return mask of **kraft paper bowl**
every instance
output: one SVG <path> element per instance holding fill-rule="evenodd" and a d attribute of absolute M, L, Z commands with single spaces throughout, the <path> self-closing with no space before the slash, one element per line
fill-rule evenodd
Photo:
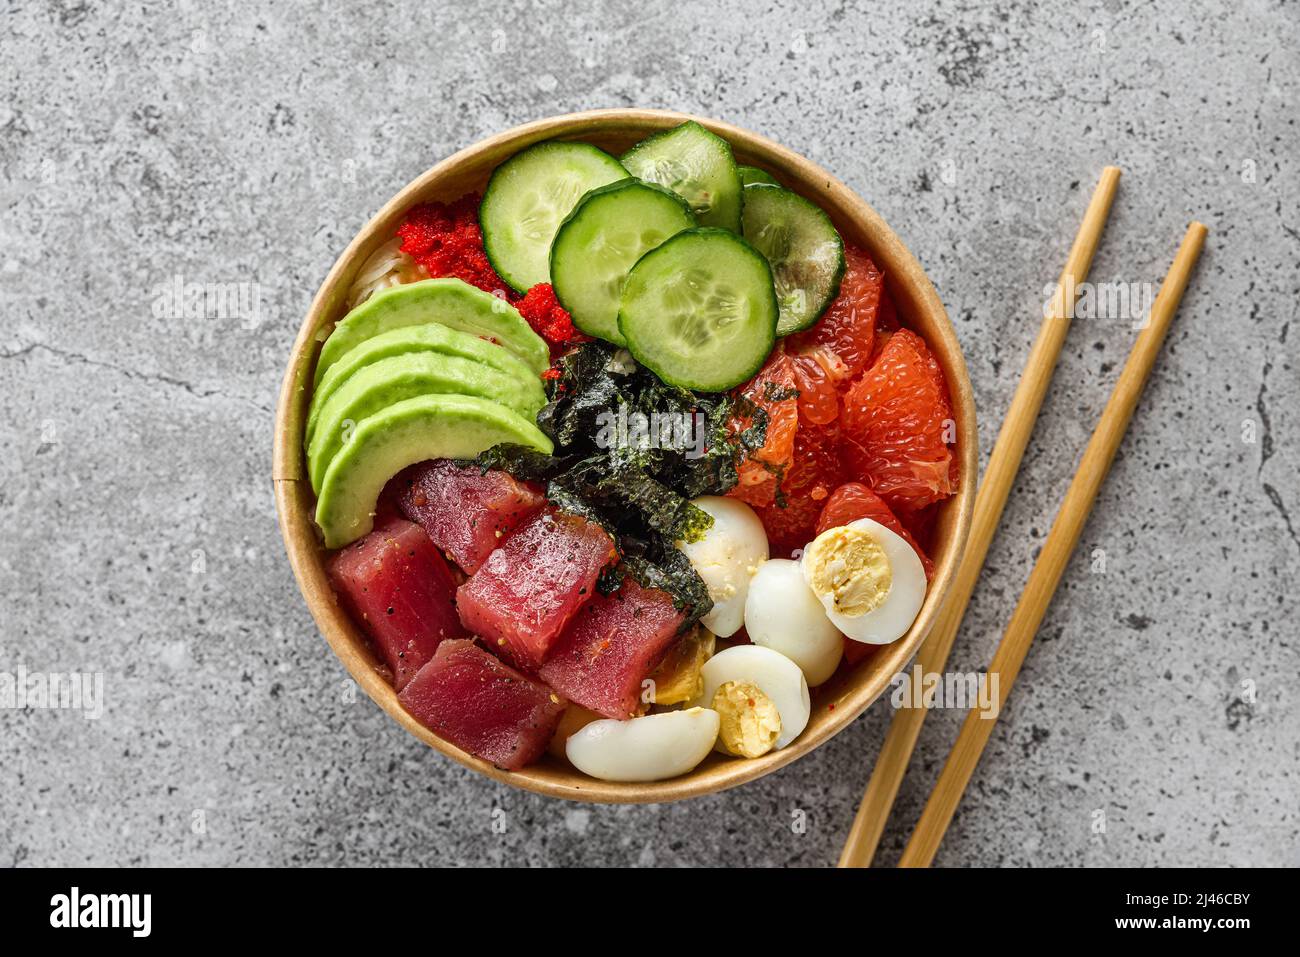
<path fill-rule="evenodd" d="M 959 343 L 941 301 L 917 260 L 874 209 L 831 174 L 788 148 L 730 124 L 669 111 L 613 109 L 563 115 L 523 125 L 481 141 L 436 164 L 391 198 L 341 254 L 313 299 L 290 354 L 277 408 L 273 473 L 280 526 L 292 567 L 308 607 L 332 650 L 363 690 L 403 728 L 442 754 L 497 781 L 540 793 L 584 802 L 664 802 L 707 794 L 754 780 L 808 754 L 854 720 L 888 687 L 892 677 L 906 666 L 930 630 L 948 592 L 968 532 L 976 486 L 977 446 L 976 417 L 971 387 Z M 316 356 L 325 334 L 345 312 L 344 299 L 358 269 L 375 249 L 392 236 L 408 207 L 423 201 L 450 201 L 468 192 L 481 191 L 493 169 L 506 158 L 536 142 L 553 138 L 586 140 L 616 155 L 646 136 L 693 118 L 729 141 L 739 162 L 763 168 L 828 212 L 846 240 L 865 249 L 882 270 L 903 322 L 923 336 L 946 372 L 954 409 L 961 482 L 958 493 L 943 504 L 936 525 L 932 552 L 936 570 L 924 604 L 910 631 L 902 639 L 881 648 L 812 692 L 812 719 L 799 738 L 782 750 L 749 761 L 713 755 L 689 774 L 664 782 L 633 784 L 595 781 L 550 755 L 520 772 L 505 772 L 464 752 L 420 726 L 400 706 L 364 636 L 338 603 L 326 575 L 326 557 L 312 521 L 315 502 L 306 474 L 302 438 Z"/>

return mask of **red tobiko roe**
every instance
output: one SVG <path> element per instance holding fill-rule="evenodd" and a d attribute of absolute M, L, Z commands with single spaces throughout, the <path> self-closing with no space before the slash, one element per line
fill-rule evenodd
<path fill-rule="evenodd" d="M 550 284 L 536 284 L 522 298 L 504 282 L 495 271 L 486 253 L 478 220 L 479 195 L 470 194 L 450 204 L 428 203 L 414 206 L 396 232 L 402 241 L 401 249 L 426 270 L 431 278 L 458 278 L 487 292 L 502 296 L 516 307 L 529 324 L 552 348 L 553 354 L 590 339 L 576 329 L 568 312 L 560 305 Z"/>
<path fill-rule="evenodd" d="M 552 348 L 553 354 L 591 339 L 577 330 L 572 321 L 571 315 L 560 305 L 551 285 L 547 283 L 539 283 L 530 288 L 525 296 L 514 305 L 529 324 Z"/>
<path fill-rule="evenodd" d="M 406 219 L 396 230 L 402 241 L 401 249 L 426 270 L 431 278 L 458 278 L 489 293 L 509 295 L 509 287 L 496 273 L 485 252 L 478 220 L 479 196 L 471 194 L 450 204 L 436 203 L 421 204 L 411 208 Z"/>

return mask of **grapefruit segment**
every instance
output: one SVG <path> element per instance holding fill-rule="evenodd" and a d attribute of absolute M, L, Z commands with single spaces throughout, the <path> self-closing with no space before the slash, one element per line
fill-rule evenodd
<path fill-rule="evenodd" d="M 858 375 L 869 363 L 874 347 L 874 337 L 883 289 L 883 275 L 864 251 L 848 245 L 845 250 L 845 271 L 838 294 L 817 324 L 807 331 L 789 337 L 788 347 L 792 355 L 817 357 L 829 376 L 842 383 Z"/>
<path fill-rule="evenodd" d="M 952 410 L 943 373 L 924 341 L 912 331 L 902 328 L 889 336 L 876 360 L 846 392 L 842 417 L 846 460 L 854 477 L 866 483 L 896 512 L 904 509 L 918 510 L 950 496 L 956 491 L 957 463 L 948 443 L 953 431 Z"/>
<path fill-rule="evenodd" d="M 839 396 L 837 387 L 842 377 L 842 367 L 834 353 L 824 346 L 817 346 L 811 353 L 794 356 L 792 360 L 796 384 L 799 391 L 798 404 L 800 419 L 815 425 L 824 425 L 833 421 L 839 414 Z"/>
<path fill-rule="evenodd" d="M 778 481 L 788 468 L 793 452 L 798 413 L 794 370 L 790 357 L 778 348 L 770 357 L 759 373 L 739 390 L 740 396 L 766 412 L 768 420 L 764 444 L 753 452 L 737 467 L 739 482 L 728 494 L 756 507 L 771 504 L 774 500 Z M 738 414 L 731 423 L 733 431 L 739 433 L 752 424 L 752 417 Z"/>
<path fill-rule="evenodd" d="M 799 411 L 802 420 L 819 425 L 833 421 L 840 413 L 839 391 L 866 367 L 875 349 L 876 318 L 883 287 L 883 276 L 867 254 L 855 247 L 845 247 L 845 270 L 838 294 L 816 325 L 787 339 L 787 348 L 791 355 L 799 392 Z"/>
<path fill-rule="evenodd" d="M 775 556 L 804 547 L 814 536 L 816 523 L 825 502 L 831 493 L 844 479 L 840 452 L 840 430 L 838 422 L 821 425 L 802 421 L 796 433 L 791 464 L 780 486 L 780 492 L 773 504 L 756 510 L 765 528 Z"/>

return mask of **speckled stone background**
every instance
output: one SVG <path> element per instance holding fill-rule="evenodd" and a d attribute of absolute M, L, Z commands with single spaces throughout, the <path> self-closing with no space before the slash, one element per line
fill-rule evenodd
<path fill-rule="evenodd" d="M 521 121 L 593 106 L 656 105 L 721 117 L 789 144 L 836 172 L 880 210 L 927 266 L 966 348 L 987 453 L 1027 352 L 1046 284 L 1054 280 L 1100 167 L 1117 162 L 1126 172 L 1093 279 L 1157 282 L 1192 217 L 1210 225 L 1209 245 L 1114 470 L 937 862 L 941 865 L 1300 865 L 1300 730 L 1296 579 L 1300 569 L 1298 302 L 1300 295 L 1299 11 L 1292 2 L 801 4 L 660 5 L 639 3 L 256 4 L 223 0 L 175 5 L 54 2 L 11 5 L 0 23 L 0 361 L 1 671 L 102 671 L 106 710 L 98 721 L 68 711 L 0 710 L 0 864 L 402 864 L 823 865 L 834 862 L 891 712 L 883 701 L 811 757 L 743 789 L 676 806 L 597 808 L 537 798 L 484 780 L 424 749 L 365 699 L 349 701 L 345 674 L 312 625 L 283 556 L 269 483 L 273 409 L 284 360 L 308 300 L 349 237 L 403 184 L 455 149 Z M 987 662 L 1134 335 L 1126 320 L 1078 319 L 951 666 L 968 671 Z M 895 861 L 956 732 L 960 714 L 934 714 L 885 836 L 881 860 Z M 177 283 L 247 283 L 244 304 L 186 317 L 166 292 Z"/>

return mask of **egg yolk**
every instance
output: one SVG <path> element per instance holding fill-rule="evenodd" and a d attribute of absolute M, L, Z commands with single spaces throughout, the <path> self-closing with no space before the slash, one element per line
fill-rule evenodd
<path fill-rule="evenodd" d="M 809 546 L 807 558 L 809 562 L 811 586 L 816 594 L 830 596 L 838 613 L 851 617 L 861 616 L 879 607 L 886 600 L 892 585 L 892 568 L 883 547 L 868 531 L 859 528 L 841 527 L 826 531 Z"/>
<path fill-rule="evenodd" d="M 758 757 L 772 750 L 781 732 L 781 716 L 774 702 L 754 683 L 743 681 L 725 682 L 717 688 L 712 701 L 712 708 L 719 713 L 720 721 L 719 740 L 728 754 L 749 758 Z"/>

